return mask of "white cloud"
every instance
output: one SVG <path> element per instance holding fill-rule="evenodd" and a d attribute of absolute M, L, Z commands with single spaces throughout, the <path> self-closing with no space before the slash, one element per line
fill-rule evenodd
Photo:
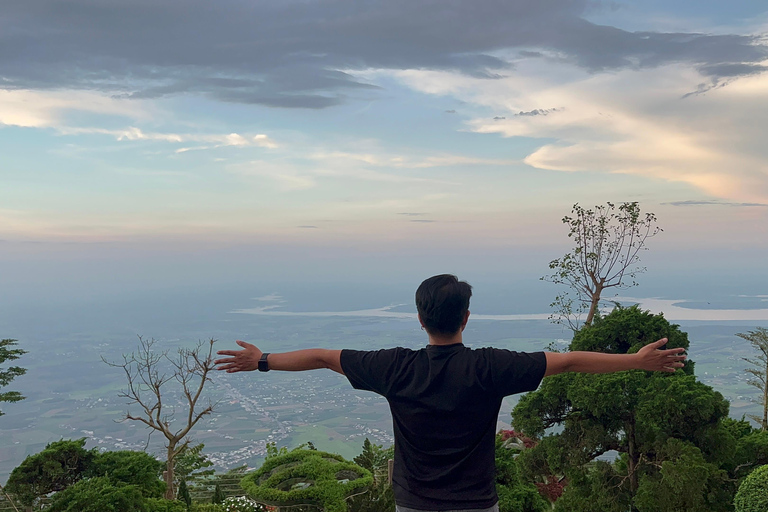
<path fill-rule="evenodd" d="M 67 112 L 75 111 L 95 113 L 105 115 L 116 115 L 130 117 L 134 119 L 145 119 L 150 116 L 142 102 L 117 99 L 102 94 L 83 91 L 43 91 L 21 90 L 6 90 L 0 89 L 0 124 L 12 126 L 43 128 L 61 126 L 64 122 L 64 118 Z"/>
<path fill-rule="evenodd" d="M 556 140 L 538 147 L 524 161 L 535 168 L 573 172 L 586 171 L 634 174 L 657 180 L 687 183 L 712 196 L 731 200 L 762 202 L 768 200 L 768 148 L 763 141 L 768 125 L 768 73 L 740 78 L 702 94 L 684 97 L 709 79 L 702 76 L 691 66 L 671 65 L 657 68 L 590 74 L 566 64 L 533 59 L 520 62 L 511 76 L 494 80 L 481 79 L 449 72 L 421 70 L 366 72 L 369 79 L 377 74 L 393 75 L 412 88 L 430 94 L 451 96 L 498 113 L 469 121 L 469 128 L 479 133 L 497 133 L 507 137 L 530 137 Z M 543 115 L 519 115 L 540 109 Z"/>

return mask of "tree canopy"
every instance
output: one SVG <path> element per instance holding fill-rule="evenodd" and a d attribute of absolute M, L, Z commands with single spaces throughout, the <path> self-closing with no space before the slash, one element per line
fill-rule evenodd
<path fill-rule="evenodd" d="M 569 484 L 556 504 L 558 510 L 609 511 L 624 512 L 630 507 L 639 511 L 662 510 L 687 510 L 688 504 L 699 504 L 693 510 L 716 510 L 725 501 L 717 494 L 733 486 L 726 481 L 725 464 L 732 463 L 737 444 L 735 437 L 722 423 L 728 414 L 728 403 L 721 394 L 695 379 L 693 362 L 687 361 L 685 367 L 673 373 L 650 372 L 635 370 L 605 374 L 567 373 L 546 377 L 538 390 L 524 396 L 512 412 L 514 428 L 531 436 L 543 437 L 539 445 L 523 454 L 521 462 L 528 471 L 568 475 Z M 653 315 L 634 306 L 629 308 L 616 307 L 611 313 L 576 332 L 568 349 L 618 353 L 634 353 L 645 345 L 663 337 L 669 338 L 668 348 L 689 347 L 688 335 L 659 315 Z M 665 503 L 683 508 L 659 508 L 650 497 L 665 494 Z M 612 463 L 595 460 L 613 449 L 620 457 Z M 696 476 L 696 485 L 681 487 L 681 483 Z M 558 427 L 561 431 L 553 433 L 551 427 Z"/>
<path fill-rule="evenodd" d="M 16 339 L 2 339 L 0 342 L 0 364 L 9 361 L 16 360 L 27 352 L 17 348 L 11 348 L 18 344 Z M 26 374 L 26 369 L 16 366 L 12 366 L 7 368 L 0 367 L 0 388 L 7 386 L 14 378 Z M 0 392 L 0 402 L 15 402 L 25 399 L 18 391 L 7 391 L 5 392 Z M 0 411 L 0 416 L 4 415 L 1 409 Z"/>
<path fill-rule="evenodd" d="M 590 325 L 598 311 L 604 291 L 611 288 L 624 288 L 636 285 L 636 277 L 646 269 L 639 265 L 639 252 L 645 249 L 645 241 L 662 230 L 656 226 L 656 217 L 651 212 L 641 216 L 639 202 L 625 202 L 617 206 L 611 202 L 586 209 L 575 203 L 570 216 L 565 216 L 561 221 L 569 227 L 568 237 L 575 243 L 573 249 L 562 257 L 551 261 L 549 267 L 553 273 L 540 279 L 567 286 L 571 289 L 558 295 L 551 305 L 556 311 L 551 317 L 555 322 L 567 324 L 574 331 L 578 329 L 582 315 L 587 314 L 583 325 Z"/>

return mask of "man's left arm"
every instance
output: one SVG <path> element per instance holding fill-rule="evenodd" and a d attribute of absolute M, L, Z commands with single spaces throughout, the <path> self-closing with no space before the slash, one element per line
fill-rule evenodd
<path fill-rule="evenodd" d="M 295 371 L 301 371 L 326 368 L 344 375 L 340 361 L 341 350 L 313 349 L 302 350 L 280 353 L 269 353 L 267 363 L 270 370 Z M 232 373 L 243 371 L 252 371 L 258 369 L 258 364 L 263 352 L 252 344 L 237 340 L 236 343 L 241 346 L 244 350 L 219 350 L 217 354 L 231 357 L 216 360 L 217 369 Z"/>
<path fill-rule="evenodd" d="M 659 349 L 666 344 L 668 340 L 664 338 L 647 345 L 634 354 L 609 354 L 596 352 L 580 351 L 561 353 L 545 352 L 547 366 L 545 376 L 568 372 L 597 373 L 608 373 L 626 370 L 637 369 L 652 371 L 673 372 L 678 368 L 683 368 L 686 357 L 683 353 L 685 348 L 676 348 L 664 350 Z"/>

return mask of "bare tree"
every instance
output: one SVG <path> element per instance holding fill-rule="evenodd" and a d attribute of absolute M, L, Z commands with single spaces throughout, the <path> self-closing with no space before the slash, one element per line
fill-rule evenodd
<path fill-rule="evenodd" d="M 742 358 L 756 368 L 747 368 L 746 372 L 756 377 L 748 381 L 748 384 L 759 389 L 762 395 L 760 402 L 763 408 L 762 417 L 755 415 L 749 415 L 749 417 L 758 423 L 763 431 L 768 431 L 768 329 L 760 327 L 746 333 L 737 333 L 736 335 L 750 342 L 753 347 L 758 350 L 758 354 L 755 359 L 747 358 Z"/>
<path fill-rule="evenodd" d="M 656 226 L 656 216 L 650 212 L 641 217 L 639 203 L 626 201 L 617 207 L 611 202 L 587 210 L 576 203 L 572 209 L 572 216 L 565 216 L 561 221 L 569 227 L 568 237 L 573 239 L 574 248 L 561 258 L 553 260 L 549 264 L 552 274 L 540 279 L 569 286 L 575 298 L 567 291 L 557 296 L 551 306 L 556 310 L 550 318 L 557 323 L 567 324 L 572 330 L 579 330 L 581 316 L 586 313 L 585 325 L 590 325 L 599 307 L 603 292 L 610 288 L 626 288 L 637 285 L 636 276 L 647 269 L 638 265 L 640 251 L 646 249 L 644 241 L 663 230 Z"/>
<path fill-rule="evenodd" d="M 124 369 L 128 386 L 119 396 L 128 399 L 128 404 L 137 404 L 140 411 L 137 415 L 127 412 L 123 420 L 137 421 L 144 424 L 154 432 L 160 432 L 166 438 L 167 460 L 167 471 L 164 476 L 167 486 L 165 495 L 166 499 L 174 499 L 175 491 L 173 483 L 175 458 L 190 443 L 186 437 L 201 418 L 212 413 L 215 405 L 208 400 L 204 408 L 200 403 L 204 385 L 210 380 L 209 373 L 214 370 L 213 347 L 215 340 L 211 339 L 208 343 L 201 342 L 193 349 L 179 348 L 175 357 L 168 356 L 169 350 L 159 351 L 152 350 L 156 342 L 153 338 L 148 340 L 140 336 L 138 349 L 131 354 L 123 355 L 123 363 L 114 363 L 101 358 L 107 365 Z M 175 421 L 176 405 L 169 404 L 169 396 L 174 386 L 181 392 L 181 400 L 184 413 L 178 428 L 171 424 Z"/>

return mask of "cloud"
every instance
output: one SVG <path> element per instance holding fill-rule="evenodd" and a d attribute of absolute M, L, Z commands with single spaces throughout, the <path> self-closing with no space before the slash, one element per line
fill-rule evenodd
<path fill-rule="evenodd" d="M 237 133 L 223 134 L 185 134 L 154 132 L 146 132 L 136 127 L 131 127 L 124 129 L 110 129 L 87 127 L 60 127 L 56 130 L 63 135 L 101 134 L 111 136 L 120 141 L 159 141 L 175 143 L 184 143 L 195 142 L 213 144 L 213 146 L 184 147 L 177 149 L 175 153 L 182 153 L 190 151 L 224 147 L 244 147 L 253 146 L 273 149 L 278 147 L 277 143 L 264 134 L 250 135 L 242 135 Z"/>
<path fill-rule="evenodd" d="M 372 68 L 396 70 L 419 69 L 454 71 L 484 80 L 505 77 L 522 60 L 561 59 L 589 71 L 654 68 L 677 62 L 697 66 L 704 75 L 719 78 L 758 74 L 768 51 L 758 36 L 734 34 L 632 32 L 592 23 L 583 18 L 595 4 L 589 0 L 487 1 L 479 9 L 475 0 L 397 0 L 362 2 L 268 0 L 255 3 L 236 0 L 220 0 L 214 8 L 204 0 L 136 0 L 129 2 L 93 2 L 89 0 L 6 0 L 0 25 L 0 47 L 15 50 L 0 53 L 0 79 L 5 89 L 74 89 L 107 92 L 124 98 L 150 99 L 179 94 L 199 94 L 221 101 L 289 108 L 325 109 L 352 98 L 375 94 L 376 86 L 347 71 Z"/>
<path fill-rule="evenodd" d="M 319 229 L 318 226 L 312 225 L 300 225 L 296 227 L 298 228 L 305 229 Z"/>
<path fill-rule="evenodd" d="M 768 203 L 744 203 L 728 202 L 709 200 L 687 200 L 683 201 L 677 201 L 665 203 L 661 203 L 676 206 L 689 206 L 712 205 L 718 206 L 741 207 L 768 207 Z"/>
<path fill-rule="evenodd" d="M 414 70 L 379 73 L 394 77 L 413 89 L 430 94 L 445 96 L 496 111 L 507 110 L 506 119 L 476 118 L 468 121 L 468 128 L 478 133 L 499 134 L 506 137 L 526 137 L 542 140 L 541 145 L 525 157 L 524 162 L 534 168 L 567 172 L 595 172 L 631 174 L 645 177 L 652 181 L 685 183 L 713 197 L 737 203 L 768 203 L 768 151 L 763 135 L 768 128 L 768 74 L 755 74 L 742 77 L 708 93 L 682 99 L 691 86 L 704 78 L 695 65 L 671 65 L 645 69 L 629 69 L 608 73 L 589 73 L 573 65 L 540 61 L 519 66 L 515 75 L 492 81 L 444 71 Z M 543 108 L 558 108 L 548 115 L 513 115 Z"/>

